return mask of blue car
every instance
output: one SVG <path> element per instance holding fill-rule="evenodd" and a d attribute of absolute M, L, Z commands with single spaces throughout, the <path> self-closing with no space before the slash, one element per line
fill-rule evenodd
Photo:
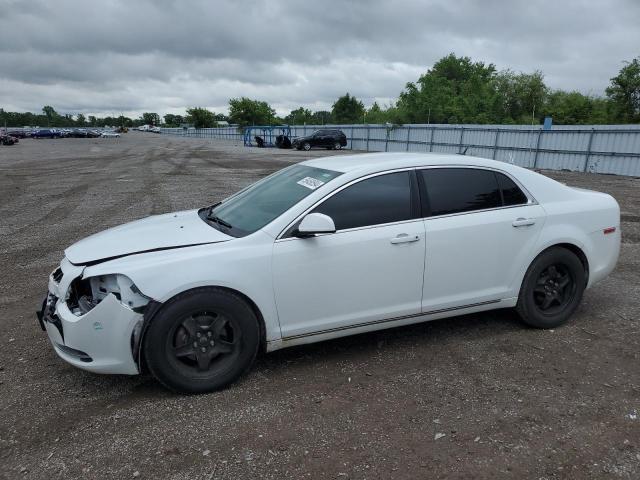
<path fill-rule="evenodd" d="M 32 133 L 32 138 L 60 138 L 62 135 L 60 131 L 55 129 L 41 129 L 33 132 Z"/>

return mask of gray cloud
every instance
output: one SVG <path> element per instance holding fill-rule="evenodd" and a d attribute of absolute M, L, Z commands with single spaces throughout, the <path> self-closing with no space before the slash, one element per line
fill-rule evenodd
<path fill-rule="evenodd" d="M 637 0 L 587 1 L 445 1 L 302 1 L 298 0 L 220 1 L 112 1 L 92 2 L 59 0 L 55 2 L 0 0 L 0 106 L 8 110 L 37 110 L 49 103 L 61 112 L 109 114 L 124 113 L 137 115 L 140 111 L 179 112 L 194 104 L 225 112 L 229 97 L 244 95 L 269 101 L 282 115 L 302 104 L 313 109 L 329 108 L 336 97 L 348 91 L 370 104 L 375 100 L 384 103 L 396 98 L 406 82 L 415 80 L 439 58 L 451 52 L 519 71 L 542 70 L 550 86 L 600 95 L 623 62 L 640 54 L 640 4 Z"/>

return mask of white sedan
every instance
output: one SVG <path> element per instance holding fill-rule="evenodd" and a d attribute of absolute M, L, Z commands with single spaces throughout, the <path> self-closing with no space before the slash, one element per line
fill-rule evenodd
<path fill-rule="evenodd" d="M 113 131 L 104 131 L 99 135 L 103 138 L 119 138 L 120 136 L 121 135 L 117 132 Z"/>
<path fill-rule="evenodd" d="M 250 368 L 259 350 L 269 351 L 353 334 L 498 308 L 515 308 L 525 324 L 541 328 L 554 328 L 566 322 L 581 301 L 583 291 L 608 275 L 615 267 L 620 249 L 619 204 L 608 194 L 568 187 L 538 173 L 498 161 L 457 155 L 380 153 L 315 159 L 284 168 L 211 207 L 154 216 L 103 231 L 68 247 L 60 266 L 50 275 L 48 293 L 38 317 L 59 357 L 78 367 L 98 373 L 135 374 L 148 370 L 166 387 L 181 392 L 204 392 L 224 387 Z"/>

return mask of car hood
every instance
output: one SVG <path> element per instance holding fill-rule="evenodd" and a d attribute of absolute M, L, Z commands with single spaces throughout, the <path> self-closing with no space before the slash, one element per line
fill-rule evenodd
<path fill-rule="evenodd" d="M 66 258 L 72 263 L 77 265 L 94 263 L 137 253 L 227 241 L 235 238 L 221 232 L 203 221 L 198 214 L 198 210 L 185 211 L 153 216 L 111 228 L 85 238 L 68 247 L 65 251 Z"/>

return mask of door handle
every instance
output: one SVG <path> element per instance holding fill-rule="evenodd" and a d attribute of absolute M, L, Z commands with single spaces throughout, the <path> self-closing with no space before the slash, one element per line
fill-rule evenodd
<path fill-rule="evenodd" d="M 512 226 L 517 228 L 519 227 L 530 226 L 535 224 L 535 219 L 531 218 L 523 218 L 521 217 L 512 222 Z"/>
<path fill-rule="evenodd" d="M 419 236 L 417 235 L 411 235 L 411 236 L 405 233 L 398 235 L 390 240 L 391 245 L 392 244 L 397 244 L 415 242 L 419 240 Z"/>

